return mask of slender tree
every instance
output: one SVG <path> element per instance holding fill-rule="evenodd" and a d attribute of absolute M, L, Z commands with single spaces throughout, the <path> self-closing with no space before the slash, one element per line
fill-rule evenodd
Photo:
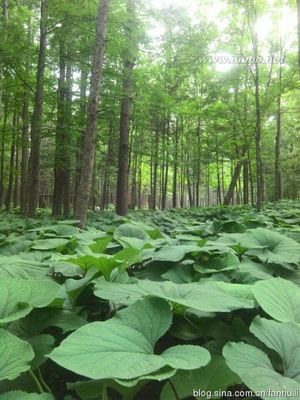
<path fill-rule="evenodd" d="M 96 38 L 93 58 L 89 97 L 87 111 L 87 119 L 86 128 L 82 152 L 82 159 L 79 183 L 75 209 L 75 215 L 81 222 L 80 224 L 83 228 L 86 224 L 88 203 L 93 171 L 95 148 L 96 133 L 98 116 L 98 107 L 100 91 L 100 86 L 104 56 L 104 51 L 106 31 L 107 14 L 108 12 L 109 0 L 102 0 L 99 5 L 96 27 Z"/>

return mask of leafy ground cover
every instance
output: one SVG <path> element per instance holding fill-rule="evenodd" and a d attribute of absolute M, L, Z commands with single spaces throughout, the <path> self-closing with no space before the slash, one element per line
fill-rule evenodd
<path fill-rule="evenodd" d="M 214 398 L 227 398 L 221 390 L 252 391 L 267 391 L 259 397 L 279 399 L 287 396 L 269 391 L 287 391 L 291 400 L 299 397 L 300 383 L 300 204 L 295 201 L 266 205 L 263 213 L 257 214 L 250 208 L 243 207 L 183 210 L 170 210 L 163 212 L 137 211 L 124 218 L 108 213 L 91 213 L 87 230 L 77 229 L 75 220 L 53 220 L 44 213 L 36 220 L 22 219 L 15 215 L 1 214 L 0 243 L 0 400 L 101 399 L 167 400 L 210 398 L 211 391 L 220 391 Z"/>

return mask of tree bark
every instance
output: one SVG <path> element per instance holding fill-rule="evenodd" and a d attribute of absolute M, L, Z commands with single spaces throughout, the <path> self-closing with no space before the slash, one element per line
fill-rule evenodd
<path fill-rule="evenodd" d="M 86 128 L 82 153 L 82 163 L 78 188 L 78 192 L 75 209 L 75 216 L 81 221 L 80 225 L 83 229 L 86 224 L 88 203 L 92 177 L 94 160 L 98 111 L 97 113 L 100 93 L 100 84 L 101 80 L 104 55 L 104 51 L 106 31 L 106 25 L 109 0 L 102 0 L 99 6 L 96 30 L 96 40 L 93 59 L 89 98 L 87 110 L 87 119 Z"/>
<path fill-rule="evenodd" d="M 44 74 L 45 68 L 46 46 L 46 42 L 47 0 L 41 0 L 40 34 L 38 61 L 36 81 L 36 85 L 34 103 L 34 107 L 31 124 L 31 145 L 30 164 L 31 162 L 30 171 L 29 183 L 28 204 L 28 216 L 34 217 L 39 200 L 40 165 L 41 128 L 42 128 L 43 97 L 44 91 Z"/>
<path fill-rule="evenodd" d="M 65 44 L 63 39 L 60 39 L 59 46 L 59 77 L 58 82 L 57 105 L 57 123 L 56 127 L 55 150 L 54 180 L 54 190 L 53 195 L 52 216 L 61 216 L 62 211 L 64 184 L 65 158 L 65 135 L 66 125 L 65 121 L 66 115 L 65 105 L 66 89 L 66 63 Z"/>
<path fill-rule="evenodd" d="M 129 135 L 129 128 L 130 124 L 133 83 L 133 71 L 135 59 L 135 52 L 136 52 L 133 32 L 134 28 L 135 8 L 135 0 L 127 0 L 126 10 L 127 14 L 127 22 L 125 28 L 125 32 L 129 47 L 127 50 L 124 65 L 123 92 L 121 102 L 120 129 L 119 147 L 118 168 L 117 184 L 116 203 L 116 213 L 123 216 L 127 214 L 128 210 L 128 183 L 129 161 L 129 145 L 128 141 Z"/>

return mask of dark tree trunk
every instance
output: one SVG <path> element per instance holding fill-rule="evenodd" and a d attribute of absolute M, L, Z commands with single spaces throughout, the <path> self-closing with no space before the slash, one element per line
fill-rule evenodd
<path fill-rule="evenodd" d="M 243 202 L 246 206 L 249 202 L 249 163 L 247 159 L 246 159 L 244 160 L 243 161 Z"/>
<path fill-rule="evenodd" d="M 275 200 L 279 200 L 282 199 L 282 187 L 281 164 L 281 85 L 282 71 L 281 66 L 280 64 L 279 71 L 279 94 L 277 100 L 277 113 L 276 126 L 275 149 Z"/>
<path fill-rule="evenodd" d="M 27 201 L 28 195 L 27 197 L 28 174 L 28 167 L 29 145 L 29 94 L 28 89 L 25 89 L 24 95 L 22 115 L 22 138 L 21 142 L 22 146 L 21 175 L 20 198 L 20 212 L 23 217 L 27 214 Z"/>
<path fill-rule="evenodd" d="M 4 113 L 2 130 L 1 135 L 1 149 L 0 170 L 0 208 L 2 208 L 4 199 L 4 171 L 5 151 L 5 147 L 6 129 L 8 114 L 8 98 L 7 98 L 4 104 Z"/>
<path fill-rule="evenodd" d="M 13 134 L 11 144 L 10 156 L 9 169 L 9 178 L 6 196 L 5 201 L 5 205 L 6 211 L 9 211 L 11 206 L 12 195 L 14 176 L 14 165 L 16 141 L 16 132 L 17 118 L 16 114 L 14 114 L 13 119 Z"/>
<path fill-rule="evenodd" d="M 30 161 L 31 165 L 30 170 L 28 200 L 28 216 L 33 217 L 35 216 L 36 208 L 38 207 L 39 197 L 40 166 L 40 155 L 41 135 L 42 121 L 43 103 L 44 81 L 45 62 L 46 52 L 46 25 L 47 15 L 46 11 L 47 5 L 47 0 L 41 0 L 40 34 L 40 38 L 38 60 L 34 106 L 31 124 L 31 148 Z"/>
<path fill-rule="evenodd" d="M 74 192 L 74 211 L 76 208 L 77 199 L 78 191 L 82 162 L 82 151 L 84 140 L 84 135 L 85 131 L 82 122 L 84 120 L 86 112 L 86 101 L 87 81 L 88 73 L 84 65 L 81 66 L 80 90 L 80 102 L 79 121 L 78 121 L 80 128 L 78 134 L 76 146 L 76 164 Z"/>
<path fill-rule="evenodd" d="M 135 45 L 133 36 L 135 12 L 135 0 L 127 0 L 126 13 L 127 11 L 127 22 L 125 27 L 126 37 L 129 47 L 124 62 L 123 92 L 121 102 L 120 127 L 119 152 L 118 163 L 117 189 L 116 198 L 116 213 L 119 215 L 126 215 L 128 211 L 128 184 L 129 162 L 129 145 L 128 141 L 129 135 L 129 130 L 131 114 L 131 108 L 133 85 L 133 75 L 134 61 Z"/>
<path fill-rule="evenodd" d="M 65 122 L 66 114 L 65 106 L 66 88 L 66 63 L 65 44 L 63 39 L 60 39 L 59 48 L 59 78 L 58 82 L 57 105 L 57 120 L 55 144 L 55 154 L 54 177 L 54 188 L 53 197 L 52 216 L 60 216 L 62 213 L 64 184 L 65 161 L 65 140 L 66 120 Z"/>
<path fill-rule="evenodd" d="M 82 153 L 82 163 L 75 209 L 75 215 L 81 222 L 80 224 L 82 228 L 86 225 L 88 202 L 92 178 L 95 150 L 96 134 L 98 115 L 98 109 L 100 89 L 100 85 L 102 74 L 106 29 L 106 24 L 109 0 L 102 0 L 100 4 L 97 19 L 96 36 L 96 40 L 93 59 L 91 80 L 89 98 L 87 110 L 87 119 L 86 128 Z"/>
<path fill-rule="evenodd" d="M 72 68 L 70 62 L 66 69 L 66 82 L 65 105 L 65 119 L 64 142 L 64 146 L 65 160 L 64 164 L 63 199 L 63 213 L 66 218 L 70 213 L 70 186 L 71 188 L 70 179 L 71 160 L 72 148 L 72 132 L 71 128 L 72 112 Z"/>
<path fill-rule="evenodd" d="M 243 162 L 241 159 L 236 165 L 234 169 L 234 170 L 229 187 L 229 188 L 225 196 L 223 203 L 225 205 L 230 205 L 231 202 L 233 198 L 235 186 L 236 186 L 238 179 L 239 178 Z"/>
<path fill-rule="evenodd" d="M 177 184 L 178 164 L 178 144 L 179 128 L 178 119 L 176 119 L 175 134 L 175 140 L 174 153 L 173 160 L 174 158 L 173 165 L 173 181 L 172 200 L 172 207 L 175 208 L 177 207 Z"/>

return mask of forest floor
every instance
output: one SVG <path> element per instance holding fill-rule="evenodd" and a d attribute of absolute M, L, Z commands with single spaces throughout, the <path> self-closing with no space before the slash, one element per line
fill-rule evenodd
<path fill-rule="evenodd" d="M 76 220 L 54 220 L 46 210 L 40 210 L 38 219 L 22 219 L 16 214 L 0 213 L 0 400 L 101 399 L 167 400 L 211 397 L 214 390 L 217 398 L 268 398 L 264 390 L 285 391 L 295 400 L 300 386 L 300 355 L 295 351 L 300 341 L 300 201 L 284 201 L 265 204 L 263 212 L 257 213 L 250 207 L 222 207 L 157 211 L 133 211 L 126 217 L 120 217 L 111 212 L 89 213 L 87 230 L 79 230 Z"/>

